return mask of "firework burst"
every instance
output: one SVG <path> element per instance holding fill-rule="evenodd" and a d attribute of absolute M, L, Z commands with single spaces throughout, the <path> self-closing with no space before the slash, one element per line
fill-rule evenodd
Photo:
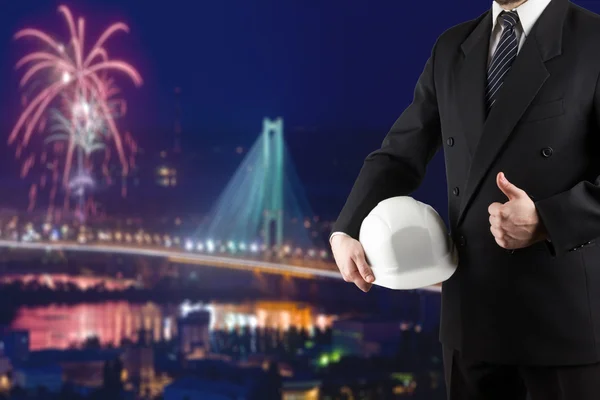
<path fill-rule="evenodd" d="M 51 210 L 59 187 L 65 191 L 65 207 L 68 207 L 68 193 L 75 193 L 81 198 L 93 185 L 94 153 L 103 152 L 100 169 L 105 176 L 108 172 L 108 163 L 113 152 L 117 155 L 122 177 L 126 177 L 134 161 L 136 145 L 129 133 L 122 135 L 114 119 L 126 113 L 125 101 L 115 97 L 119 92 L 110 74 L 117 73 L 129 78 L 136 87 L 142 85 L 142 78 L 135 68 L 123 61 L 111 59 L 105 46 L 108 40 L 116 33 L 129 31 L 128 26 L 122 23 L 112 24 L 102 33 L 86 54 L 85 43 L 85 19 L 80 17 L 76 20 L 67 6 L 61 6 L 57 9 L 66 22 L 70 36 L 66 42 L 57 41 L 49 34 L 36 29 L 24 29 L 16 33 L 15 39 L 32 39 L 45 48 L 26 55 L 17 62 L 16 68 L 25 70 L 20 81 L 20 87 L 31 94 L 23 101 L 23 110 L 8 138 L 8 144 L 16 146 L 16 156 L 23 160 L 21 176 L 26 177 L 36 164 L 42 166 L 41 178 L 30 187 L 30 210 L 40 189 L 49 185 Z M 35 135 L 44 135 L 42 151 L 30 143 Z"/>

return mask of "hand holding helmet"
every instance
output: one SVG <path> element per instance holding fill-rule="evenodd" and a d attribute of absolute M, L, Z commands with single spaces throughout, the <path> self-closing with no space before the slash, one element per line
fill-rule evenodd
<path fill-rule="evenodd" d="M 343 278 L 347 282 L 354 282 L 358 288 L 367 293 L 371 289 L 374 278 L 373 272 L 367 262 L 362 244 L 357 240 L 351 237 L 344 235 L 336 235 L 331 240 L 333 254 L 337 265 Z"/>
<path fill-rule="evenodd" d="M 398 196 L 381 201 L 366 217 L 361 226 L 359 239 L 363 246 L 368 261 L 376 278 L 374 284 L 392 289 L 415 289 L 438 284 L 450 278 L 457 268 L 458 256 L 443 220 L 432 207 L 407 196 Z"/>
<path fill-rule="evenodd" d="M 457 268 L 458 260 L 456 249 L 439 214 L 430 206 L 407 196 L 398 196 L 381 201 L 362 222 L 358 241 L 348 236 L 340 235 L 332 237 L 332 248 L 336 262 L 345 281 L 354 283 L 363 291 L 368 291 L 372 284 L 396 290 L 410 290 L 438 284 L 450 278 Z"/>

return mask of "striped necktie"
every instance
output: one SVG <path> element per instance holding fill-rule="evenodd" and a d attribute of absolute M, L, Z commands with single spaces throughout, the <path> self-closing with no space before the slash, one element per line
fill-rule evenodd
<path fill-rule="evenodd" d="M 504 79 L 517 55 L 518 49 L 518 43 L 517 36 L 515 32 L 515 27 L 519 20 L 518 15 L 516 11 L 502 11 L 499 16 L 502 22 L 504 28 L 497 47 L 493 55 L 492 60 L 488 68 L 487 76 L 486 99 L 487 112 L 489 113 L 496 100 Z"/>

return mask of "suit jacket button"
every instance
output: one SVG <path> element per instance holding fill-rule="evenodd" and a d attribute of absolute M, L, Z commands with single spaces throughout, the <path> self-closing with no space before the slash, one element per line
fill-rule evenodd
<path fill-rule="evenodd" d="M 450 147 L 452 147 L 454 145 L 454 141 L 453 137 L 449 137 L 446 141 L 447 145 Z"/>
<path fill-rule="evenodd" d="M 466 239 L 463 235 L 459 236 L 457 242 L 459 247 L 464 247 L 466 244 Z"/>
<path fill-rule="evenodd" d="M 453 194 L 456 196 L 460 195 L 459 194 L 459 188 L 457 187 L 456 186 L 453 190 Z"/>
<path fill-rule="evenodd" d="M 541 153 L 543 157 L 548 158 L 553 155 L 553 149 L 551 147 L 547 147 L 543 149 L 542 149 Z"/>

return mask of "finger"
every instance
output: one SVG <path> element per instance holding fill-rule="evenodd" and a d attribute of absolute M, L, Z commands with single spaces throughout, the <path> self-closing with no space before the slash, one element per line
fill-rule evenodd
<path fill-rule="evenodd" d="M 495 237 L 495 240 L 497 244 L 501 247 L 505 249 L 508 249 L 508 242 L 506 240 Z"/>
<path fill-rule="evenodd" d="M 360 280 L 364 282 L 364 280 L 354 263 L 353 261 L 350 261 L 348 268 L 345 272 L 346 281 L 354 283 L 358 280 Z"/>
<path fill-rule="evenodd" d="M 514 249 L 518 247 L 517 244 L 517 240 L 516 240 L 507 234 L 505 233 L 495 236 L 494 235 L 496 243 L 501 247 L 505 249 Z"/>
<path fill-rule="evenodd" d="M 508 181 L 503 172 L 499 172 L 497 176 L 497 183 L 498 187 L 508 198 L 510 200 L 516 199 L 528 195 L 524 191 L 512 183 Z"/>
<path fill-rule="evenodd" d="M 341 273 L 341 274 L 344 281 L 347 282 L 353 282 L 353 280 L 344 272 Z"/>
<path fill-rule="evenodd" d="M 494 226 L 498 226 L 500 223 L 500 222 L 499 218 L 495 215 L 490 215 L 489 220 L 490 225 Z"/>
<path fill-rule="evenodd" d="M 491 232 L 495 238 L 500 239 L 506 239 L 505 236 L 506 236 L 504 231 L 498 227 L 496 226 L 491 226 L 490 229 Z"/>
<path fill-rule="evenodd" d="M 371 289 L 372 285 L 371 283 L 365 282 L 361 277 L 354 282 L 357 287 L 362 291 L 366 293 L 367 292 Z"/>
<path fill-rule="evenodd" d="M 493 202 L 488 208 L 488 213 L 491 215 L 498 216 L 500 215 L 500 211 L 503 205 L 504 204 L 497 202 Z"/>
<path fill-rule="evenodd" d="M 353 265 L 351 258 L 346 256 L 347 257 L 342 257 L 342 255 L 338 255 L 335 251 L 333 254 L 336 265 L 344 281 L 349 282 L 348 277 L 348 273 L 351 269 L 351 265 Z"/>
<path fill-rule="evenodd" d="M 355 276 L 359 274 L 354 263 L 350 258 L 347 262 L 346 261 L 341 269 L 340 267 L 340 271 L 345 282 L 354 282 L 355 278 Z"/>
<path fill-rule="evenodd" d="M 354 256 L 353 260 L 361 276 L 365 282 L 372 283 L 374 280 L 374 276 L 372 271 L 365 258 L 364 252 L 360 251 Z"/>

